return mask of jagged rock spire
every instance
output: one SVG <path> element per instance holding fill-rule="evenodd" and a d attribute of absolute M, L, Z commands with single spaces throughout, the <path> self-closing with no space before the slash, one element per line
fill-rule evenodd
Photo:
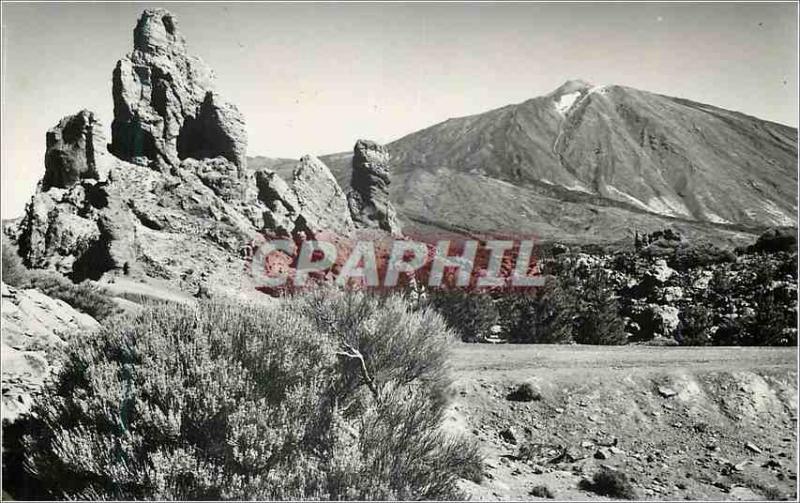
<path fill-rule="evenodd" d="M 393 206 L 389 198 L 390 172 L 390 154 L 384 146 L 369 140 L 358 140 L 355 145 L 352 166 L 351 189 L 348 194 L 348 205 L 354 221 L 359 227 L 379 229 L 383 230 L 393 235 L 400 235 L 402 231 Z"/>
<path fill-rule="evenodd" d="M 187 53 L 185 41 L 172 14 L 162 8 L 143 11 L 134 30 L 134 51 L 118 62 L 113 74 L 114 120 L 112 124 L 112 138 L 111 151 L 121 159 L 163 170 L 179 165 L 183 158 L 205 159 L 220 156 L 226 158 L 243 171 L 246 155 L 246 134 L 243 117 L 235 106 L 225 102 L 214 90 L 214 73 L 202 60 Z"/>

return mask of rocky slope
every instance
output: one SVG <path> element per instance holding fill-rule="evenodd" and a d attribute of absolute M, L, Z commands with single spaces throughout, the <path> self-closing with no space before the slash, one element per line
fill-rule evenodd
<path fill-rule="evenodd" d="M 91 316 L 79 312 L 60 300 L 53 299 L 34 289 L 23 290 L 14 288 L 2 283 L 2 317 L 3 325 L 2 348 L 2 382 L 3 420 L 12 420 L 29 409 L 32 401 L 32 396 L 52 369 L 53 358 L 49 353 L 62 346 L 69 336 L 84 336 L 100 327 Z"/>
<path fill-rule="evenodd" d="M 513 231 L 537 235 L 546 240 L 605 242 L 633 238 L 634 227 L 648 232 L 670 225 L 690 236 L 704 236 L 720 242 L 741 242 L 769 225 L 796 225 L 796 183 L 797 130 L 708 105 L 619 86 L 594 86 L 581 81 L 570 81 L 547 95 L 473 116 L 452 119 L 412 134 L 386 145 L 393 159 L 395 179 L 390 196 L 409 229 L 445 228 L 481 232 Z M 342 184 L 347 184 L 352 155 L 347 153 L 322 156 Z"/>
<path fill-rule="evenodd" d="M 797 381 L 795 352 L 789 348 L 701 348 L 549 346 L 479 346 L 465 344 L 454 353 L 455 397 L 447 423 L 451 429 L 476 438 L 486 455 L 486 478 L 479 484 L 464 481 L 464 488 L 473 499 L 486 501 L 537 500 L 535 487 L 544 485 L 557 500 L 608 500 L 589 489 L 584 481 L 606 466 L 626 474 L 638 500 L 741 500 L 796 499 L 796 469 Z M 528 394 L 515 393 L 522 386 L 528 387 Z"/>

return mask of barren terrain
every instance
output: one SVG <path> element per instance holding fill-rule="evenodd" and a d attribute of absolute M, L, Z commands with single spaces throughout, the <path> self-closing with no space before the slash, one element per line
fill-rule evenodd
<path fill-rule="evenodd" d="M 578 486 L 604 465 L 620 470 L 630 478 L 640 499 L 709 499 L 762 500 L 766 498 L 796 498 L 796 419 L 797 413 L 796 348 L 732 348 L 629 347 L 482 345 L 460 344 L 454 352 L 452 366 L 457 386 L 448 425 L 478 439 L 486 455 L 486 477 L 481 484 L 464 483 L 473 500 L 520 500 L 537 498 L 529 494 L 533 487 L 545 485 L 557 499 L 602 498 Z M 511 401 L 507 396 L 525 382 L 535 391 L 531 401 Z"/>

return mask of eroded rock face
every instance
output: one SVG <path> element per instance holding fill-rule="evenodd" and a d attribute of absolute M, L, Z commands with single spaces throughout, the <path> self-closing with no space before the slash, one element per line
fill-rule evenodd
<path fill-rule="evenodd" d="M 78 280 L 86 278 L 96 279 L 109 270 L 118 269 L 125 273 L 129 272 L 135 261 L 134 247 L 136 236 L 133 217 L 117 192 L 118 187 L 109 186 L 106 182 L 96 182 L 87 180 L 65 189 L 53 188 L 37 192 L 28 204 L 19 226 L 17 239 L 22 257 L 28 267 L 54 270 Z"/>
<path fill-rule="evenodd" d="M 84 110 L 76 114 L 65 117 L 46 134 L 45 173 L 38 189 L 28 204 L 18 229 L 17 237 L 21 254 L 28 267 L 52 269 L 79 279 L 97 276 L 112 269 L 129 270 L 134 260 L 133 244 L 135 239 L 133 220 L 119 196 L 127 188 L 111 184 L 112 172 L 115 166 L 124 164 L 107 153 L 102 128 L 92 112 Z"/>
<path fill-rule="evenodd" d="M 314 156 L 304 156 L 294 169 L 291 186 L 274 172 L 267 170 L 257 171 L 256 178 L 260 200 L 266 207 L 264 214 L 264 230 L 280 235 L 309 237 L 321 232 L 325 232 L 342 236 L 346 236 L 353 232 L 354 226 L 344 193 L 327 166 Z"/>
<path fill-rule="evenodd" d="M 290 236 L 294 232 L 300 206 L 299 202 L 292 188 L 276 172 L 269 170 L 256 171 L 256 181 L 258 189 L 258 197 L 267 207 L 264 213 L 264 228 L 280 236 Z"/>
<path fill-rule="evenodd" d="M 373 229 L 381 229 L 393 235 L 401 235 L 401 229 L 395 210 L 389 199 L 390 171 L 390 154 L 383 146 L 368 140 L 358 140 L 354 148 L 354 154 L 352 164 L 351 189 L 348 193 L 347 197 L 349 209 L 356 226 Z"/>
<path fill-rule="evenodd" d="M 87 110 L 83 110 L 77 114 L 65 117 L 54 127 L 48 131 L 46 137 L 45 174 L 42 181 L 45 189 L 51 187 L 66 188 L 85 178 L 99 179 L 107 176 L 107 168 L 101 160 L 106 150 L 105 139 L 102 126 L 96 119 L 93 113 Z"/>
<path fill-rule="evenodd" d="M 90 316 L 77 311 L 62 301 L 51 298 L 36 290 L 30 289 L 23 290 L 14 288 L 2 283 L 2 304 L 3 338 L 2 343 L 3 391 L 2 395 L 4 420 L 13 420 L 20 414 L 28 410 L 32 403 L 32 394 L 41 387 L 46 377 L 53 368 L 53 360 L 48 354 L 48 350 L 65 344 L 61 336 L 74 332 L 87 333 L 99 328 L 99 324 Z"/>
<path fill-rule="evenodd" d="M 298 200 L 301 214 L 304 218 L 306 224 L 312 232 L 326 231 L 341 235 L 346 235 L 352 232 L 354 225 L 348 209 L 347 201 L 344 193 L 333 175 L 325 164 L 315 157 L 309 155 L 302 157 L 293 174 L 293 188 Z"/>
<path fill-rule="evenodd" d="M 112 152 L 120 158 L 141 165 L 148 165 L 162 171 L 179 165 L 180 160 L 188 157 L 199 158 L 222 156 L 230 160 L 241 170 L 245 166 L 246 137 L 243 118 L 235 106 L 225 103 L 214 91 L 214 74 L 202 60 L 187 53 L 184 39 L 172 14 L 164 9 L 154 9 L 143 12 L 134 31 L 134 51 L 118 62 L 113 74 L 114 119 L 112 126 Z"/>
<path fill-rule="evenodd" d="M 178 155 L 181 159 L 191 158 L 196 159 L 208 159 L 220 156 L 228 160 L 241 169 L 246 163 L 246 133 L 244 117 L 235 106 L 223 101 L 219 95 L 209 90 L 206 95 L 198 110 L 196 117 L 187 117 L 177 143 Z"/>

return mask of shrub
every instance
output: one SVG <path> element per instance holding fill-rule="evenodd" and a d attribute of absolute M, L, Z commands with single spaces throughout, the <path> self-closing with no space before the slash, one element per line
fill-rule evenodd
<path fill-rule="evenodd" d="M 18 255 L 13 247 L 4 242 L 2 243 L 2 281 L 8 285 L 16 287 L 20 286 L 25 280 L 27 276 L 27 271 Z"/>
<path fill-rule="evenodd" d="M 767 287 L 761 287 L 754 296 L 754 314 L 744 320 L 747 328 L 748 336 L 744 343 L 748 345 L 770 345 L 793 346 L 797 344 L 797 323 L 796 312 L 793 308 L 795 300 L 785 298 L 780 290 L 774 290 Z"/>
<path fill-rule="evenodd" d="M 734 318 L 727 316 L 722 318 L 716 330 L 712 336 L 713 344 L 719 346 L 729 346 L 746 345 L 747 333 L 746 328 L 742 323 L 740 318 Z"/>
<path fill-rule="evenodd" d="M 680 271 L 684 271 L 693 268 L 706 266 L 723 263 L 731 263 L 736 261 L 736 255 L 730 250 L 723 249 L 711 243 L 705 242 L 701 242 L 696 244 L 685 244 L 675 249 L 674 253 L 669 262 L 670 266 Z"/>
<path fill-rule="evenodd" d="M 783 494 L 781 490 L 775 486 L 770 485 L 766 486 L 762 486 L 761 491 L 763 496 L 766 501 L 778 501 L 786 499 Z"/>
<path fill-rule="evenodd" d="M 793 252 L 797 250 L 797 230 L 793 228 L 772 228 L 760 235 L 756 242 L 749 247 L 749 251 L 754 252 L 775 253 L 784 251 L 789 252 Z"/>
<path fill-rule="evenodd" d="M 689 305 L 679 315 L 678 333 L 676 337 L 680 344 L 686 346 L 699 346 L 708 345 L 712 342 L 713 314 L 709 309 L 702 305 Z"/>
<path fill-rule="evenodd" d="M 491 329 L 498 321 L 498 310 L 493 299 L 488 293 L 479 292 L 438 290 L 428 293 L 428 301 L 444 318 L 450 327 L 461 334 L 462 341 L 469 342 L 480 342 L 489 334 Z"/>
<path fill-rule="evenodd" d="M 575 341 L 582 344 L 594 344 L 607 345 L 626 344 L 627 336 L 624 331 L 624 320 L 620 315 L 615 293 L 606 272 L 601 269 L 595 269 L 584 283 L 582 287 L 577 305 L 577 313 L 574 337 Z"/>
<path fill-rule="evenodd" d="M 542 399 L 541 393 L 540 393 L 529 383 L 522 383 L 505 397 L 507 400 L 512 401 L 525 402 L 538 401 Z"/>
<path fill-rule="evenodd" d="M 603 496 L 620 499 L 637 499 L 637 495 L 635 489 L 627 477 L 623 472 L 606 467 L 602 467 L 599 471 L 594 474 L 591 482 L 584 480 L 581 484 L 582 488 Z"/>
<path fill-rule="evenodd" d="M 554 496 L 552 492 L 547 486 L 543 485 L 537 485 L 530 490 L 529 494 L 535 497 L 541 498 L 554 499 Z"/>
<path fill-rule="evenodd" d="M 567 294 L 556 280 L 550 280 L 542 287 L 531 292 L 506 294 L 498 303 L 498 311 L 503 322 L 510 341 L 522 343 L 566 343 L 572 341 L 572 320 L 574 313 L 567 299 Z"/>
<path fill-rule="evenodd" d="M 88 282 L 74 283 L 57 273 L 45 271 L 29 271 L 29 276 L 21 286 L 25 288 L 34 288 L 39 290 L 50 297 L 62 300 L 77 310 L 87 314 L 99 321 L 106 319 L 120 311 L 118 307 L 105 291 Z"/>
<path fill-rule="evenodd" d="M 70 346 L 62 369 L 34 405 L 25 442 L 28 467 L 47 497 L 134 499 L 454 499 L 460 496 L 454 483 L 461 477 L 479 478 L 482 467 L 475 443 L 445 434 L 441 427 L 446 404 L 444 390 L 449 382 L 443 368 L 447 347 L 453 336 L 439 316 L 427 309 L 411 312 L 399 297 L 375 298 L 359 293 L 328 292 L 326 297 L 314 295 L 285 299 L 266 307 L 205 302 L 198 306 L 151 306 L 132 318 L 114 317 L 96 337 Z"/>

